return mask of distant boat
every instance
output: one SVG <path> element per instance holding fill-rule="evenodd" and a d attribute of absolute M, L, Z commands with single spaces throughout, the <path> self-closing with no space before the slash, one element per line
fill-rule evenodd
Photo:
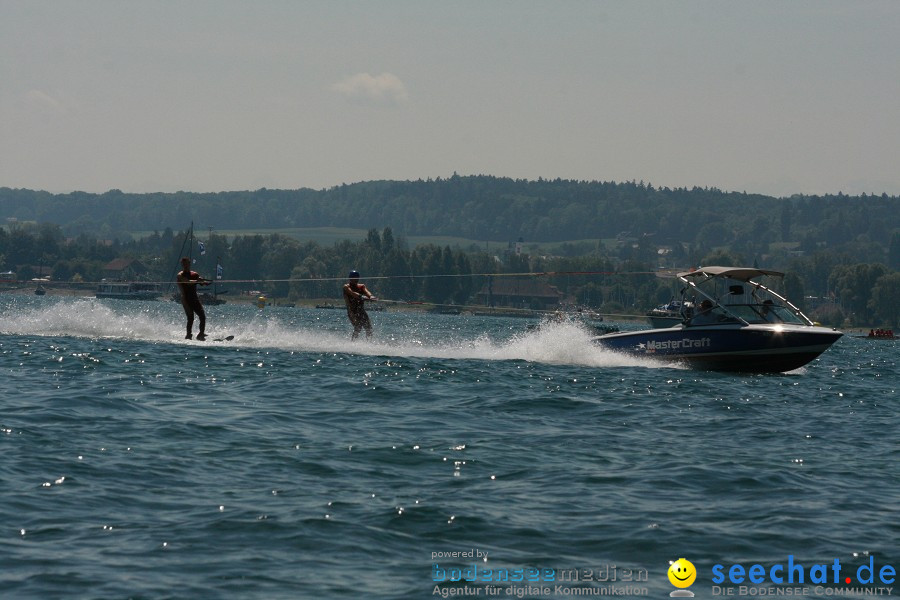
<path fill-rule="evenodd" d="M 692 307 L 691 302 L 683 302 L 679 300 L 671 300 L 670 302 L 657 306 L 646 313 L 646 316 L 652 327 L 657 328 L 664 328 L 673 326 L 679 324 L 687 318 L 689 318 Z"/>
<path fill-rule="evenodd" d="M 42 284 L 51 280 L 47 277 L 40 277 L 31 279 L 32 283 L 37 283 L 37 286 L 34 292 L 35 295 L 42 296 L 46 294 L 46 290 Z"/>
<path fill-rule="evenodd" d="M 895 340 L 900 339 L 894 334 L 893 330 L 886 330 L 881 329 L 877 330 L 871 330 L 868 335 L 856 335 L 852 337 L 873 340 Z"/>
<path fill-rule="evenodd" d="M 317 309 L 338 309 L 339 307 L 333 304 L 327 302 L 323 304 L 318 304 L 314 307 Z"/>
<path fill-rule="evenodd" d="M 108 282 L 104 281 L 99 284 L 96 294 L 96 298 L 130 299 L 128 300 L 156 300 L 163 294 L 159 284 L 154 283 L 134 282 Z"/>

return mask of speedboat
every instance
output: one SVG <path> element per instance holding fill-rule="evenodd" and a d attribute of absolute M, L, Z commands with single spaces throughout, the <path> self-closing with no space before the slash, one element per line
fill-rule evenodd
<path fill-rule="evenodd" d="M 672 299 L 668 303 L 657 306 L 646 313 L 646 316 L 652 327 L 657 328 L 669 327 L 681 323 L 684 319 L 684 311 L 692 309 L 690 304 L 684 306 L 683 301 Z"/>
<path fill-rule="evenodd" d="M 781 279 L 785 274 L 767 269 L 712 266 L 677 274 L 684 285 L 682 292 L 682 320 L 673 326 L 643 330 L 608 334 L 593 338 L 596 343 L 615 351 L 668 361 L 682 362 L 692 367 L 716 370 L 747 372 L 784 372 L 796 369 L 814 360 L 842 336 L 841 332 L 815 324 L 787 299 L 769 287 L 753 280 L 765 277 Z"/>

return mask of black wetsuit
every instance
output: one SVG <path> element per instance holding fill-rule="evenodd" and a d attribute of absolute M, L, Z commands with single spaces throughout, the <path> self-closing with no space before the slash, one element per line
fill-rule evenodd
<path fill-rule="evenodd" d="M 198 338 L 205 336 L 205 326 L 206 318 L 204 309 L 198 296 L 197 287 L 201 279 L 197 272 L 186 270 L 178 273 L 178 283 L 181 294 L 181 302 L 187 317 L 187 338 L 191 338 L 195 312 L 199 319 L 199 329 Z M 197 281 L 198 283 L 182 283 L 188 281 Z"/>
<path fill-rule="evenodd" d="M 343 292 L 348 317 L 354 328 L 352 339 L 357 338 L 362 329 L 365 329 L 367 337 L 370 337 L 372 333 L 372 327 L 370 319 L 364 307 L 364 302 L 363 297 L 371 297 L 371 293 L 369 292 L 364 284 L 353 284 L 349 283 L 344 285 Z"/>

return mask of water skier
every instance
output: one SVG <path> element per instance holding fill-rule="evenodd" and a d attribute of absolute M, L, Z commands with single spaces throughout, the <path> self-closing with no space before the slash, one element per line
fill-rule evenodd
<path fill-rule="evenodd" d="M 348 274 L 348 282 L 343 287 L 343 293 L 344 299 L 347 309 L 348 318 L 353 326 L 354 330 L 351 339 L 357 339 L 361 330 L 365 328 L 367 340 L 372 334 L 372 327 L 370 319 L 364 307 L 365 300 L 377 301 L 377 298 L 368 290 L 364 284 L 359 283 L 360 273 L 354 270 Z"/>
<path fill-rule="evenodd" d="M 181 293 L 181 302 L 187 317 L 187 333 L 184 339 L 192 339 L 192 329 L 195 312 L 199 319 L 199 331 L 196 339 L 201 341 L 206 339 L 205 330 L 206 315 L 197 291 L 197 285 L 208 285 L 213 282 L 202 277 L 196 272 L 191 270 L 191 259 L 185 256 L 181 260 L 182 270 L 178 274 L 176 279 Z"/>

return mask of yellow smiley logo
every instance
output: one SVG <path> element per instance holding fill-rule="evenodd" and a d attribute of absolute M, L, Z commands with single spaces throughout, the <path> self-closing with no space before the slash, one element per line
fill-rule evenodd
<path fill-rule="evenodd" d="M 671 564 L 668 570 L 668 577 L 672 585 L 678 588 L 686 588 L 692 585 L 696 579 L 697 571 L 693 564 L 685 558 L 680 558 Z"/>

